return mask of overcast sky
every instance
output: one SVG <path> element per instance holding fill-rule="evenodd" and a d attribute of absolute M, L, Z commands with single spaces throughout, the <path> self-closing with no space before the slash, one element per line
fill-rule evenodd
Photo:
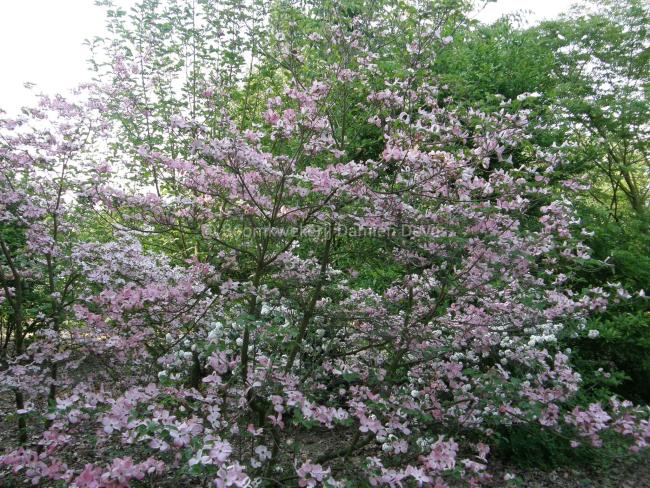
<path fill-rule="evenodd" d="M 88 51 L 83 44 L 84 39 L 99 35 L 104 31 L 103 9 L 95 6 L 93 0 L 0 0 L 0 94 L 0 107 L 11 112 L 30 102 L 30 96 L 23 86 L 26 81 L 37 84 L 36 90 L 48 93 L 63 92 L 88 79 L 87 66 Z M 530 10 L 529 17 L 533 22 L 553 17 L 566 8 L 568 4 L 567 0 L 499 0 L 474 14 L 482 22 L 492 22 L 504 14 L 519 10 Z M 135 0 L 122 0 L 122 4 L 133 4 Z"/>

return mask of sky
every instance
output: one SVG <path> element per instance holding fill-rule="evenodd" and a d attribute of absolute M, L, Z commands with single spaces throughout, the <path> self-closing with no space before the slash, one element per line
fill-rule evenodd
<path fill-rule="evenodd" d="M 34 95 L 23 87 L 25 82 L 36 83 L 32 92 L 63 93 L 89 78 L 87 68 L 88 50 L 83 44 L 84 40 L 104 32 L 103 9 L 95 6 L 93 0 L 0 0 L 0 88 L 0 107 L 8 112 L 13 112 L 33 101 Z M 568 6 L 567 0 L 497 0 L 472 14 L 481 22 L 491 22 L 508 13 L 520 10 L 530 10 L 528 17 L 533 22 L 553 17 Z M 132 4 L 135 0 L 122 0 L 121 4 Z"/>

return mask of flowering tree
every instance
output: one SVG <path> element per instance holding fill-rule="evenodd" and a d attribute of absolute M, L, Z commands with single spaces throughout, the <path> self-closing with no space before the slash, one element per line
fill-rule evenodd
<path fill-rule="evenodd" d="M 69 309 L 74 300 L 79 273 L 70 262 L 78 236 L 78 225 L 86 218 L 73 201 L 79 175 L 83 172 L 84 163 L 78 156 L 85 146 L 92 144 L 95 138 L 106 126 L 98 117 L 99 101 L 90 99 L 82 105 L 72 104 L 60 97 L 50 98 L 42 97 L 38 107 L 27 111 L 21 118 L 1 118 L 2 140 L 0 148 L 2 180 L 0 248 L 2 252 L 0 263 L 0 304 L 7 315 L 3 356 L 12 359 L 6 378 L 15 391 L 20 437 L 24 441 L 26 437 L 24 416 L 31 408 L 25 401 L 25 396 L 45 389 L 50 402 L 54 401 L 59 383 L 58 364 L 70 356 L 59 335 L 67 320 Z M 36 341 L 29 340 L 29 347 L 25 349 L 27 337 L 39 337 Z M 27 356 L 39 366 L 28 365 Z"/>
<path fill-rule="evenodd" d="M 207 79 L 193 71 L 186 83 L 207 85 L 181 96 L 178 104 L 163 100 L 157 75 L 170 72 L 172 88 L 176 71 L 157 71 L 160 53 L 123 56 L 115 40 L 112 82 L 91 89 L 104 116 L 98 124 L 111 133 L 71 167 L 85 171 L 78 181 L 66 172 L 55 178 L 18 156 L 18 146 L 9 139 L 3 151 L 3 179 L 18 195 L 3 198 L 3 240 L 26 224 L 37 252 L 29 263 L 47 264 L 55 241 L 58 268 L 52 267 L 51 313 L 25 350 L 16 307 L 26 274 L 18 267 L 8 246 L 3 263 L 4 301 L 13 307 L 15 355 L 1 382 L 15 391 L 19 416 L 25 413 L 24 394 L 38 399 L 44 373 L 60 383 L 60 362 L 66 359 L 64 389 L 49 388 L 50 410 L 38 409 L 46 421 L 31 443 L 0 457 L 0 463 L 37 484 L 44 479 L 63 481 L 70 486 L 127 486 L 133 481 L 162 475 L 220 486 L 246 486 L 251 483 L 307 486 L 351 484 L 441 486 L 456 478 L 473 485 L 489 477 L 485 468 L 496 428 L 515 423 L 535 423 L 574 444 L 600 446 L 604 438 L 617 437 L 633 449 L 643 448 L 650 437 L 650 427 L 641 409 L 614 398 L 609 406 L 574 404 L 580 382 L 560 341 L 568 334 L 583 333 L 585 316 L 626 295 L 623 289 L 573 289 L 570 273 L 589 254 L 573 229 L 578 225 L 569 203 L 551 192 L 547 183 L 560 162 L 528 142 L 526 112 L 489 113 L 458 108 L 427 75 L 432 58 L 450 42 L 457 8 L 433 9 L 425 3 L 398 10 L 391 4 L 369 5 L 359 1 L 346 10 L 337 4 L 245 9 L 241 22 L 261 18 L 249 38 L 257 56 L 243 76 Z M 104 233 L 58 232 L 59 210 L 36 212 L 34 225 L 23 214 L 31 209 L 63 205 L 46 196 L 55 188 L 69 196 L 70 222 L 92 221 Z M 139 38 L 122 33 L 128 41 L 159 42 L 148 29 L 175 29 L 153 15 L 135 18 Z M 93 452 L 101 454 L 84 466 L 76 466 L 70 448 Z M 67 141 L 90 124 L 78 119 L 65 125 Z M 159 2 L 144 2 L 140 12 L 156 12 Z M 370 276 L 368 264 L 382 269 L 378 280 Z M 42 191 L 29 191 L 34 181 L 45 181 Z M 78 110 L 79 118 L 95 112 L 90 107 Z M 33 150 L 38 140 L 20 140 Z"/>

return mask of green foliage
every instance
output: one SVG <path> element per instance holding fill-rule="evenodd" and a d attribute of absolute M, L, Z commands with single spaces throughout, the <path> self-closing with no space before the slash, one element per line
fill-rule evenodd
<path fill-rule="evenodd" d="M 512 99 L 525 92 L 536 92 L 548 93 L 553 87 L 552 70 L 554 62 L 553 53 L 545 39 L 541 39 L 535 30 L 521 30 L 517 28 L 516 19 L 506 17 L 490 25 L 475 24 L 461 33 L 462 42 L 455 43 L 440 55 L 436 67 L 440 73 L 441 81 L 446 84 L 453 97 L 474 106 L 477 102 L 482 103 L 485 109 L 498 109 L 503 98 Z"/>
<path fill-rule="evenodd" d="M 595 339 L 581 339 L 574 341 L 571 345 L 576 353 L 574 359 L 593 399 L 602 400 L 615 393 L 638 402 L 650 403 L 650 385 L 647 380 L 650 375 L 650 299 L 638 293 L 650 284 L 650 222 L 647 216 L 636 217 L 633 211 L 615 221 L 608 212 L 593 205 L 582 209 L 583 222 L 586 228 L 595 234 L 587 241 L 592 249 L 595 263 L 607 263 L 594 266 L 589 273 L 583 273 L 576 278 L 585 285 L 612 282 L 619 282 L 636 294 L 628 299 L 622 299 L 617 303 L 611 304 L 606 313 L 595 318 L 587 324 L 587 328 L 599 331 L 599 337 Z"/>
<path fill-rule="evenodd" d="M 506 460 L 524 468 L 532 468 L 549 469 L 560 466 L 575 465 L 586 465 L 594 462 L 593 456 L 597 455 L 601 461 L 602 453 L 590 448 L 572 448 L 568 439 L 564 438 L 540 425 L 530 424 L 517 424 L 507 428 L 503 428 L 495 433 L 496 445 L 493 453 L 498 457 Z"/>

